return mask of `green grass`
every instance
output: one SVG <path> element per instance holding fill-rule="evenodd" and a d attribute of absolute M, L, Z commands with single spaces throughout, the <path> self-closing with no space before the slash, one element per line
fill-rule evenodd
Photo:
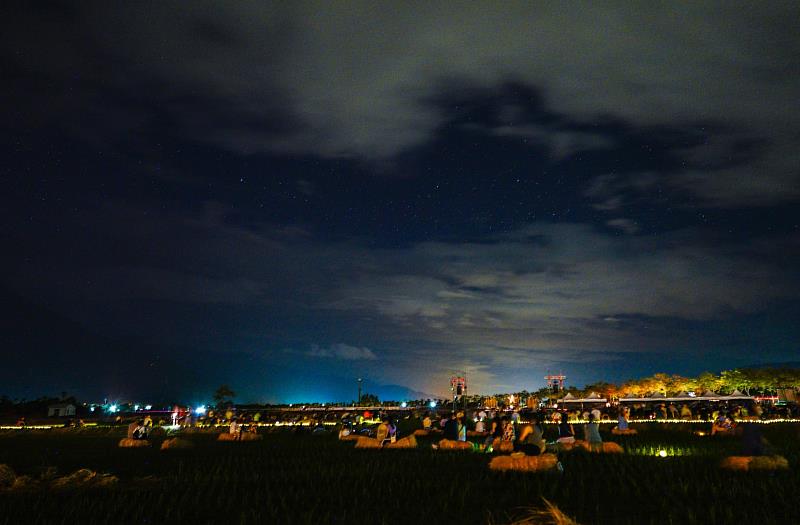
<path fill-rule="evenodd" d="M 643 425 L 637 437 L 603 436 L 626 447 L 626 455 L 596 455 L 574 452 L 562 455 L 564 474 L 498 473 L 488 471 L 489 456 L 473 453 L 433 451 L 423 439 L 418 450 L 358 450 L 329 436 L 321 437 L 284 431 L 266 434 L 264 441 L 249 443 L 217 443 L 213 434 L 196 433 L 185 436 L 197 445 L 193 450 L 161 452 L 157 449 L 117 449 L 118 432 L 99 429 L 81 431 L 7 433 L 0 436 L 0 462 L 10 465 L 19 474 L 36 475 L 53 466 L 63 475 L 82 467 L 119 476 L 117 488 L 88 490 L 0 492 L 0 523 L 82 524 L 155 523 L 298 523 L 395 524 L 432 522 L 443 523 L 507 523 L 524 515 L 526 507 L 541 506 L 544 497 L 582 524 L 657 524 L 800 523 L 800 439 L 797 426 L 780 424 L 764 426 L 764 433 L 776 450 L 790 460 L 789 472 L 759 473 L 728 473 L 717 468 L 721 457 L 737 453 L 739 440 L 693 436 L 687 428 Z M 654 454 L 662 447 L 673 455 L 661 459 Z"/>

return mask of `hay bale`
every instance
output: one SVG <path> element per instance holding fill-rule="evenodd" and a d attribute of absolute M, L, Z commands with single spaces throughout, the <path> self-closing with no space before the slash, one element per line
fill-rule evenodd
<path fill-rule="evenodd" d="M 629 428 L 627 429 L 623 429 L 621 430 L 616 427 L 615 426 L 612 430 L 612 434 L 617 435 L 635 435 L 638 433 L 636 429 Z"/>
<path fill-rule="evenodd" d="M 164 428 L 160 426 L 155 426 L 148 429 L 147 435 L 149 438 L 162 437 L 166 436 L 166 432 Z"/>
<path fill-rule="evenodd" d="M 559 448 L 564 451 L 569 451 L 579 449 L 597 453 L 621 454 L 624 453 L 624 449 L 618 444 L 614 442 L 608 442 L 598 443 L 593 446 L 585 440 L 577 440 L 573 443 L 563 443 L 559 444 Z"/>
<path fill-rule="evenodd" d="M 529 456 L 523 455 L 519 456 L 511 455 L 494 456 L 489 465 L 489 469 L 497 471 L 516 471 L 537 472 L 553 470 L 557 467 L 558 461 L 556 455 L 547 453 L 537 456 Z"/>
<path fill-rule="evenodd" d="M 190 441 L 185 439 L 175 437 L 177 438 L 168 439 L 164 441 L 161 445 L 160 450 L 168 450 L 189 449 L 193 448 L 194 444 Z"/>
<path fill-rule="evenodd" d="M 416 436 L 427 436 L 430 434 L 429 430 L 423 429 L 418 429 L 414 431 L 413 435 Z"/>
<path fill-rule="evenodd" d="M 736 471 L 766 470 L 783 470 L 788 469 L 788 460 L 782 456 L 774 455 L 776 456 L 732 456 L 724 458 L 721 463 L 720 467 L 727 470 Z"/>
<path fill-rule="evenodd" d="M 438 445 L 440 450 L 472 450 L 473 446 L 471 442 L 444 439 L 440 440 Z"/>
<path fill-rule="evenodd" d="M 398 440 L 396 442 L 387 444 L 384 448 L 395 449 L 402 449 L 417 448 L 417 442 L 415 437 L 416 436 L 412 435 Z"/>
<path fill-rule="evenodd" d="M 117 484 L 118 480 L 116 476 L 105 474 L 100 474 L 89 469 L 81 469 L 71 474 L 55 479 L 51 484 L 52 489 L 65 489 L 95 487 L 109 487 Z"/>
<path fill-rule="evenodd" d="M 485 437 L 487 436 L 487 432 L 480 432 L 472 430 L 468 430 L 466 434 L 468 438 L 469 437 Z"/>
<path fill-rule="evenodd" d="M 581 440 L 576 440 L 572 443 L 558 442 L 556 444 L 558 450 L 566 451 L 570 451 L 577 447 L 582 447 L 585 442 Z"/>
<path fill-rule="evenodd" d="M 7 488 L 11 487 L 14 483 L 16 479 L 16 475 L 12 468 L 4 464 L 0 464 L 0 488 Z"/>
<path fill-rule="evenodd" d="M 339 440 L 344 441 L 357 441 L 360 436 L 354 433 L 351 433 L 351 434 L 339 437 Z"/>
<path fill-rule="evenodd" d="M 497 452 L 510 453 L 514 451 L 513 442 L 509 441 L 504 441 L 497 437 L 492 444 L 492 451 Z"/>
<path fill-rule="evenodd" d="M 220 441 L 240 442 L 243 441 L 254 441 L 263 439 L 261 435 L 249 432 L 245 432 L 240 434 L 222 433 L 218 436 L 217 440 Z"/>
<path fill-rule="evenodd" d="M 613 442 L 602 442 L 602 448 L 601 452 L 608 454 L 620 454 L 624 453 L 624 449 L 617 443 Z"/>
<path fill-rule="evenodd" d="M 366 449 L 371 449 L 382 448 L 380 441 L 376 439 L 363 436 L 359 436 L 356 443 L 355 448 Z"/>
<path fill-rule="evenodd" d="M 18 476 L 15 480 L 13 484 L 10 488 L 12 491 L 25 490 L 32 489 L 38 487 L 39 483 L 30 476 Z"/>
<path fill-rule="evenodd" d="M 151 445 L 150 441 L 146 440 L 139 440 L 127 438 L 123 438 L 118 442 L 118 447 L 123 448 L 136 448 L 147 447 Z"/>

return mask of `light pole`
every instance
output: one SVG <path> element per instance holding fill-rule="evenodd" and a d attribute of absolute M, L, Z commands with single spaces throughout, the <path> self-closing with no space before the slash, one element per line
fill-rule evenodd
<path fill-rule="evenodd" d="M 358 378 L 357 380 L 358 386 L 358 397 L 356 403 L 357 406 L 360 406 L 362 395 L 362 378 Z"/>

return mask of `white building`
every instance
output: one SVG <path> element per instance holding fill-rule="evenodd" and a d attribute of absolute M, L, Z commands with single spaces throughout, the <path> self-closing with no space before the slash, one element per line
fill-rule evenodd
<path fill-rule="evenodd" d="M 57 404 L 53 404 L 48 406 L 48 417 L 66 417 L 75 416 L 76 412 L 76 408 L 74 404 L 70 403 L 61 403 Z"/>

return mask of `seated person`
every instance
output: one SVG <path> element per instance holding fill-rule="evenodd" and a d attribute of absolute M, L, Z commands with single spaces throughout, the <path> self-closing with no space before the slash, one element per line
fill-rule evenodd
<path fill-rule="evenodd" d="M 137 423 L 135 428 L 132 433 L 132 439 L 137 440 L 143 440 L 147 438 L 147 429 L 144 425 L 143 420 L 139 420 Z"/>
<path fill-rule="evenodd" d="M 628 422 L 626 418 L 625 413 L 624 411 L 620 411 L 619 415 L 618 416 L 618 422 L 617 429 L 623 431 L 628 430 Z"/>
<path fill-rule="evenodd" d="M 561 420 L 558 426 L 558 430 L 559 436 L 557 440 L 558 443 L 566 444 L 570 444 L 575 442 L 575 434 L 573 426 L 568 421 L 568 415 L 565 413 L 561 413 Z"/>
<path fill-rule="evenodd" d="M 718 433 L 725 434 L 730 433 L 733 428 L 733 419 L 722 413 L 713 421 L 711 435 L 714 435 Z"/>
<path fill-rule="evenodd" d="M 459 426 L 458 422 L 454 417 L 450 417 L 446 422 L 443 429 L 443 438 L 449 440 L 457 441 L 459 438 Z"/>
<path fill-rule="evenodd" d="M 382 443 L 390 437 L 390 428 L 387 417 L 383 416 L 379 425 L 376 431 L 376 439 Z"/>
<path fill-rule="evenodd" d="M 517 449 L 527 455 L 537 456 L 543 453 L 545 449 L 545 442 L 543 436 L 543 421 L 538 417 L 536 422 L 527 424 L 522 428 L 519 438 Z"/>

